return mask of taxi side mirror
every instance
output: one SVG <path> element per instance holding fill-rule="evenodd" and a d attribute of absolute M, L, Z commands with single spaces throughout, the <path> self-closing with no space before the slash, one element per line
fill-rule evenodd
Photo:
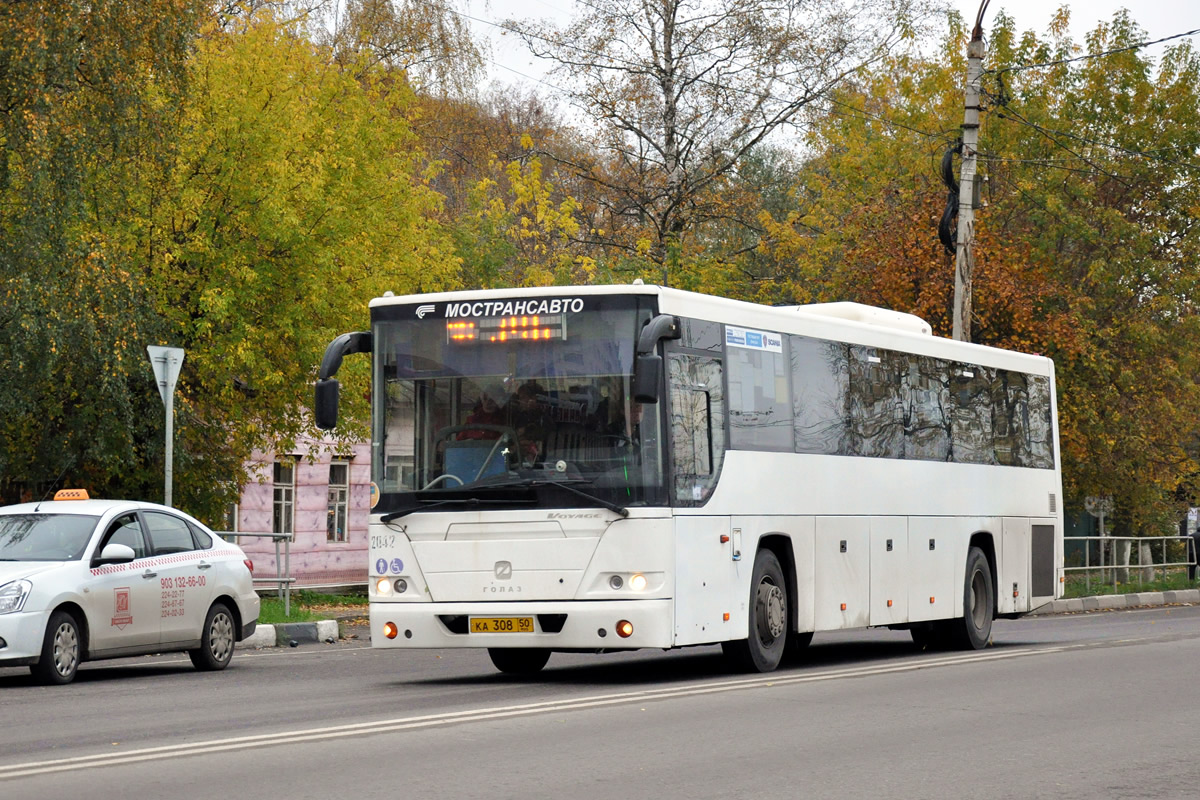
<path fill-rule="evenodd" d="M 131 562 L 135 559 L 136 555 L 134 550 L 127 545 L 116 543 L 110 543 L 103 548 L 98 561 L 99 564 L 118 564 Z"/>

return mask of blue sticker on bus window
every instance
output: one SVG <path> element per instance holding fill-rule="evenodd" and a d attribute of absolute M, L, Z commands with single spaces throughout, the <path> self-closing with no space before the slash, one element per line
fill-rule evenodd
<path fill-rule="evenodd" d="M 377 560 L 375 565 L 377 574 L 383 575 L 387 573 L 388 564 L 387 559 L 381 558 Z"/>
<path fill-rule="evenodd" d="M 403 564 L 402 560 L 398 558 L 393 558 L 390 565 L 393 573 L 399 574 L 403 569 Z"/>
<path fill-rule="evenodd" d="M 734 326 L 726 326 L 726 342 L 727 346 L 771 352 L 782 353 L 782 338 L 780 334 L 769 332 L 746 329 Z"/>

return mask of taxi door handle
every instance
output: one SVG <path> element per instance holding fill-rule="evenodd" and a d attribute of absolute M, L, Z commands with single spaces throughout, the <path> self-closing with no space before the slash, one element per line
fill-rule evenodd
<path fill-rule="evenodd" d="M 202 570 L 209 569 L 212 565 L 209 563 L 202 561 L 197 565 L 198 569 Z"/>
<path fill-rule="evenodd" d="M 157 576 L 157 573 L 148 569 L 141 575 L 145 579 L 149 579 Z"/>

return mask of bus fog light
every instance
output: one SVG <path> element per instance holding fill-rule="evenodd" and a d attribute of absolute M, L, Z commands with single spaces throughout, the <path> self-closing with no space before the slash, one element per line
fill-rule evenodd
<path fill-rule="evenodd" d="M 623 638 L 627 638 L 631 636 L 633 632 L 633 626 L 631 622 L 627 620 L 621 620 L 616 623 L 615 630 L 619 637 Z"/>
<path fill-rule="evenodd" d="M 645 576 L 639 573 L 632 576 L 630 580 L 630 588 L 635 591 L 643 591 L 647 585 L 647 580 Z"/>
<path fill-rule="evenodd" d="M 609 580 L 609 584 L 612 589 L 617 590 L 621 589 L 624 583 L 623 578 L 619 575 L 612 575 Z"/>
<path fill-rule="evenodd" d="M 390 595 L 392 592 L 391 580 L 385 577 L 380 577 L 376 583 L 376 592 L 380 595 Z"/>
<path fill-rule="evenodd" d="M 388 639 L 394 639 L 398 634 L 398 627 L 392 622 L 386 622 L 383 626 L 383 634 Z"/>
<path fill-rule="evenodd" d="M 393 585 L 396 593 L 400 594 L 405 592 L 407 588 L 407 581 L 401 578 L 395 580 Z"/>

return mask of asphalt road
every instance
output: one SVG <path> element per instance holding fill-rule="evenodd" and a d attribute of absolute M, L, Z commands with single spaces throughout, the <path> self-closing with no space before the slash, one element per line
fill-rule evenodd
<path fill-rule="evenodd" d="M 638 798 L 1079 798 L 1200 797 L 1200 607 L 1178 607 L 997 621 L 993 647 L 974 653 L 917 653 L 904 632 L 862 631 L 817 635 L 804 660 L 765 677 L 725 673 L 718 648 L 592 656 L 556 654 L 536 681 L 500 677 L 482 651 L 374 652 L 362 640 L 278 650 L 239 651 L 225 673 L 195 673 L 186 657 L 165 656 L 86 664 L 70 687 L 34 686 L 25 669 L 0 669 L 0 797 L 209 798 L 234 793 L 245 798 Z"/>

